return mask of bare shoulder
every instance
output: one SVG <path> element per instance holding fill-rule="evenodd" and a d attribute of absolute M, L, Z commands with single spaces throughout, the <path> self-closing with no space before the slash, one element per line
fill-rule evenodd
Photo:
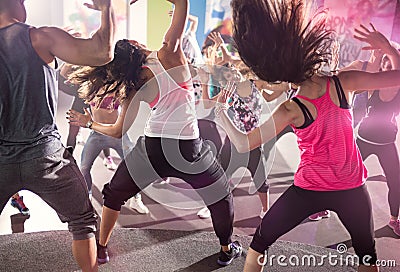
<path fill-rule="evenodd" d="M 33 28 L 32 29 L 30 33 L 30 34 L 32 41 L 33 44 L 42 45 L 40 46 L 45 47 L 50 50 L 50 48 L 54 46 L 55 43 L 60 44 L 64 44 L 66 40 L 66 39 L 70 38 L 70 35 L 62 29 L 58 28 L 59 27 L 43 26 L 45 27 Z"/>
<path fill-rule="evenodd" d="M 45 62 L 49 64 L 53 62 L 55 56 L 51 53 L 51 49 L 54 43 L 54 40 L 53 35 L 50 34 L 53 28 L 55 27 L 41 27 L 39 28 L 32 28 L 30 31 L 30 36 L 33 48 L 34 48 L 37 53 L 42 59 Z"/>
<path fill-rule="evenodd" d="M 53 37 L 52 33 L 56 32 L 58 28 L 53 27 L 49 27 L 45 26 L 47 27 L 40 27 L 38 28 L 32 27 L 30 31 L 31 38 L 32 40 L 34 39 L 37 41 L 39 41 L 47 43 L 54 38 L 51 37 Z"/>
<path fill-rule="evenodd" d="M 166 69 L 172 68 L 178 66 L 186 64 L 186 59 L 181 49 L 175 50 L 177 51 L 170 50 L 170 48 L 164 44 L 159 50 L 158 53 L 158 57 L 161 62 Z"/>
<path fill-rule="evenodd" d="M 301 110 L 297 104 L 292 100 L 286 100 L 280 104 L 276 110 L 276 113 L 284 119 L 287 124 L 292 124 L 296 126 L 299 121 L 299 120 L 302 116 L 303 118 Z"/>
<path fill-rule="evenodd" d="M 366 73 L 356 70 L 349 70 L 347 71 L 342 71 L 336 76 L 338 77 L 344 92 L 350 92 L 356 90 L 358 90 L 353 86 L 356 86 L 360 76 L 361 75 L 365 74 Z"/>

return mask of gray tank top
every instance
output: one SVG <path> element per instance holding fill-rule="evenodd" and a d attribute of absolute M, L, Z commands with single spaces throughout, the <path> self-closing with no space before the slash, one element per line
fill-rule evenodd
<path fill-rule="evenodd" d="M 0 164 L 17 163 L 48 155 L 54 153 L 62 146 L 55 122 L 55 117 L 57 102 L 57 89 L 56 70 L 50 67 L 38 56 L 31 43 L 29 31 L 31 26 L 21 23 L 16 23 L 0 29 Z"/>

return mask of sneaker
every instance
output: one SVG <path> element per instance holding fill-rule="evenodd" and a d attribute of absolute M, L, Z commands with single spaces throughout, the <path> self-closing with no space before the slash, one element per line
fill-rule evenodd
<path fill-rule="evenodd" d="M 143 214 L 147 214 L 149 213 L 149 209 L 146 207 L 142 201 L 141 196 L 137 196 L 139 197 L 133 197 L 130 202 L 130 208 L 131 208 L 137 211 L 138 213 Z"/>
<path fill-rule="evenodd" d="M 226 252 L 221 249 L 220 251 L 220 255 L 217 261 L 218 264 L 222 266 L 226 266 L 230 264 L 233 260 L 234 259 L 241 256 L 242 254 L 242 245 L 237 241 L 230 243 L 230 250 L 227 252 Z"/>
<path fill-rule="evenodd" d="M 399 218 L 398 220 L 393 220 L 391 219 L 388 225 L 389 225 L 390 228 L 393 229 L 394 233 L 398 236 L 400 236 L 400 222 Z"/>
<path fill-rule="evenodd" d="M 23 196 L 19 196 L 18 198 L 12 198 L 11 201 L 11 206 L 19 210 L 20 213 L 24 215 L 30 215 L 30 211 L 29 210 L 25 205 L 23 201 Z"/>
<path fill-rule="evenodd" d="M 106 167 L 107 169 L 112 170 L 116 170 L 117 168 L 117 166 L 113 160 L 114 159 L 110 156 L 109 156 L 105 158 L 104 157 L 103 163 Z"/>
<path fill-rule="evenodd" d="M 331 214 L 329 210 L 323 210 L 325 211 L 321 211 L 320 214 L 322 218 L 330 218 Z"/>
<path fill-rule="evenodd" d="M 109 256 L 107 246 L 101 246 L 97 240 L 97 260 L 99 264 L 103 264 L 108 263 L 110 259 Z"/>
<path fill-rule="evenodd" d="M 308 220 L 314 221 L 318 221 L 324 218 L 328 218 L 332 215 L 330 215 L 330 211 L 329 210 L 326 210 L 319 212 L 312 215 L 308 217 L 310 219 Z"/>
<path fill-rule="evenodd" d="M 197 214 L 200 218 L 205 219 L 206 219 L 211 217 L 210 210 L 206 207 L 203 208 L 197 212 Z"/>
<path fill-rule="evenodd" d="M 259 217 L 262 219 L 268 211 L 269 210 L 265 211 L 262 209 L 261 210 Z"/>

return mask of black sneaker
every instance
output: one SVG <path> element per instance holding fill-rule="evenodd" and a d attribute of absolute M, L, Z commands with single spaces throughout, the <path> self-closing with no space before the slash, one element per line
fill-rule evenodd
<path fill-rule="evenodd" d="M 102 246 L 97 242 L 97 260 L 99 264 L 104 264 L 109 262 L 110 258 L 109 258 L 107 246 Z"/>
<path fill-rule="evenodd" d="M 220 253 L 220 255 L 217 261 L 218 264 L 222 266 L 226 266 L 230 264 L 233 260 L 234 259 L 241 256 L 242 254 L 242 245 L 237 241 L 230 243 L 230 249 L 228 252 L 224 252 L 221 248 Z"/>
<path fill-rule="evenodd" d="M 23 201 L 23 196 L 19 196 L 18 198 L 12 198 L 11 201 L 11 206 L 19 210 L 20 213 L 27 216 L 31 215 L 29 210 L 25 205 Z"/>

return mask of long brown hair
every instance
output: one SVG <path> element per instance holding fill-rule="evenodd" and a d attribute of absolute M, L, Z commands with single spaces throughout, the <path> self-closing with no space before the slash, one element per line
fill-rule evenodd
<path fill-rule="evenodd" d="M 283 81 L 295 83 L 301 83 L 315 74 L 322 62 L 326 62 L 330 54 L 328 50 L 331 41 L 330 32 L 325 29 L 325 19 L 321 12 L 305 23 L 305 12 L 302 1 L 296 0 L 232 0 L 231 4 L 233 11 L 233 37 L 240 56 L 244 63 L 251 68 L 260 79 L 270 82 Z"/>
<path fill-rule="evenodd" d="M 107 64 L 96 67 L 84 66 L 72 73 L 69 78 L 73 84 L 80 84 L 79 95 L 88 102 L 93 102 L 98 106 L 104 98 L 108 96 L 114 96 L 113 102 L 117 101 L 117 100 L 121 102 L 129 96 L 130 92 L 139 90 L 142 83 L 140 79 L 140 73 L 146 58 L 143 50 L 132 44 L 127 40 L 126 39 L 120 40 L 116 43 L 113 60 Z"/>

